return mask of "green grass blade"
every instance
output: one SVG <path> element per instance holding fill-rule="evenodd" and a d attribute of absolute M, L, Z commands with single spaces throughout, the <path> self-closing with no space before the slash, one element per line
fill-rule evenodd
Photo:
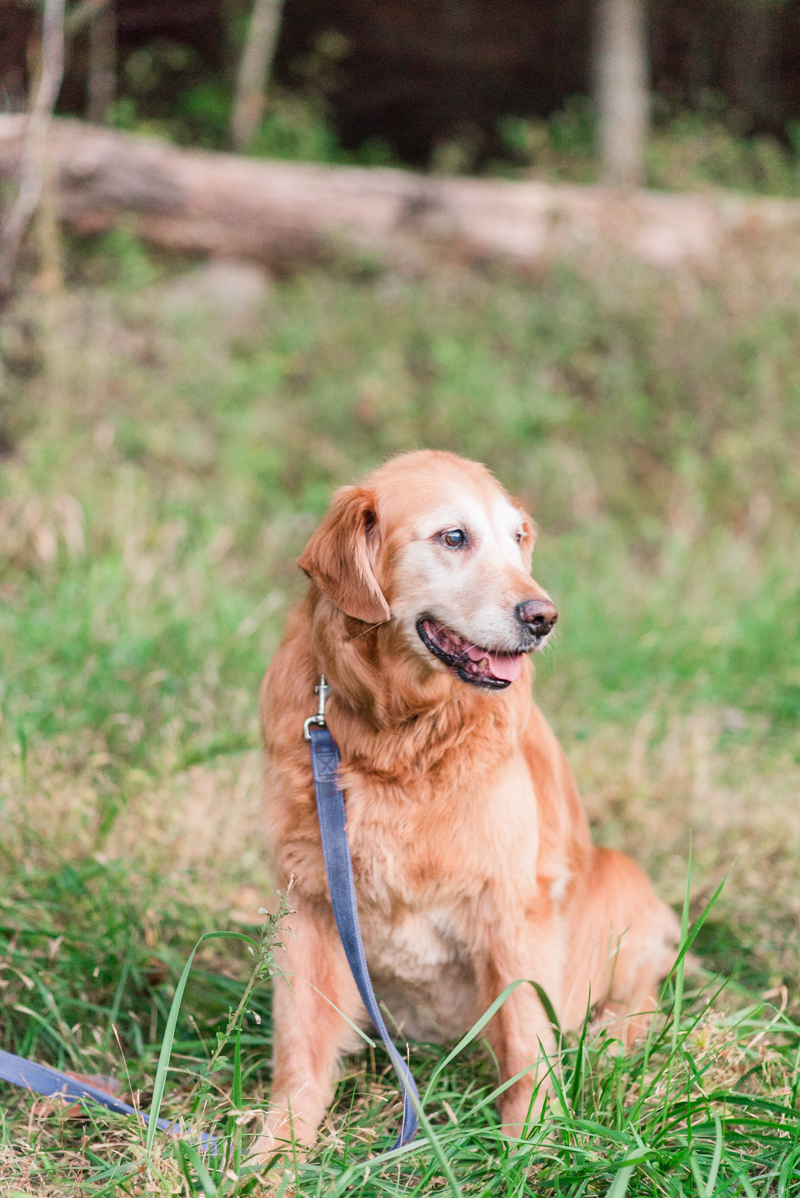
<path fill-rule="evenodd" d="M 189 1144 L 184 1142 L 181 1146 L 182 1152 L 197 1174 L 203 1193 L 209 1198 L 219 1198 L 219 1193 L 217 1187 L 196 1150 Z"/>
<path fill-rule="evenodd" d="M 728 1162 L 737 1179 L 741 1185 L 747 1197 L 748 1198 L 758 1198 L 756 1191 L 750 1179 L 746 1169 L 739 1163 L 728 1157 Z"/>
<path fill-rule="evenodd" d="M 713 1115 L 716 1131 L 716 1135 L 714 1151 L 708 1177 L 707 1188 L 709 1195 L 713 1195 L 721 1159 L 723 1147 L 723 1133 L 721 1121 L 718 1113 L 714 1110 Z"/>
<path fill-rule="evenodd" d="M 43 1015 L 23 1004 L 18 1003 L 13 1005 L 13 1009 L 33 1019 L 63 1049 L 65 1054 L 70 1058 L 73 1068 L 78 1068 L 81 1062 L 75 1059 L 74 1050 L 53 1025 L 53 1021 L 56 1017 L 54 1013 L 48 1017 Z"/>
<path fill-rule="evenodd" d="M 189 1171 L 189 1164 L 184 1152 L 184 1146 L 178 1139 L 173 1146 L 173 1152 L 180 1171 L 186 1183 L 187 1188 L 187 1192 L 190 1196 L 194 1190 Z"/>
<path fill-rule="evenodd" d="M 146 1142 L 146 1153 L 150 1153 L 154 1144 L 159 1116 L 166 1082 L 178 1018 L 187 982 L 196 951 L 204 941 L 215 938 L 227 938 L 243 940 L 251 944 L 255 942 L 240 933 L 220 931 L 206 933 L 198 939 L 183 969 L 170 1009 L 158 1061 L 153 1091 Z"/>
<path fill-rule="evenodd" d="M 585 1066 L 584 1058 L 586 1037 L 590 1019 L 591 1003 L 591 990 L 590 988 L 586 1011 L 576 1052 L 573 1076 L 570 1088 L 570 1106 L 573 1111 L 575 1110 L 582 1086 Z"/>
<path fill-rule="evenodd" d="M 701 914 L 692 926 L 691 930 L 684 931 L 682 925 L 681 938 L 681 944 L 678 955 L 671 971 L 673 974 L 678 967 L 682 965 L 686 956 L 710 913 L 717 901 L 727 881 L 727 873 L 717 888 Z"/>
<path fill-rule="evenodd" d="M 288 1186 L 292 1180 L 292 1176 L 290 1170 L 285 1170 L 282 1177 L 281 1182 L 274 1198 L 284 1198 Z"/>
<path fill-rule="evenodd" d="M 694 1150 L 689 1156 L 691 1170 L 699 1196 L 699 1198 L 711 1198 L 712 1191 L 708 1188 L 708 1184 L 703 1178 L 701 1168 Z"/>
<path fill-rule="evenodd" d="M 146 1150 L 148 1155 L 152 1150 L 157 1130 L 157 1122 L 159 1117 L 178 1017 L 187 981 L 195 954 L 202 941 L 203 936 L 196 944 L 185 965 L 173 998 L 163 1039 L 155 1077 L 146 1142 Z"/>
<path fill-rule="evenodd" d="M 423 1103 L 414 1095 L 413 1091 L 408 1090 L 408 1096 L 417 1114 L 421 1126 L 437 1158 L 444 1173 L 453 1198 L 463 1198 L 461 1190 L 449 1161 L 436 1134 L 423 1110 Z"/>
<path fill-rule="evenodd" d="M 349 1167 L 327 1193 L 337 1196 L 357 1173 L 371 1171 L 380 1165 L 387 1163 L 396 1163 L 405 1157 L 409 1157 L 424 1149 L 424 1143 L 416 1141 L 397 1149 L 391 1150 Z M 463 1198 L 462 1192 L 440 1140 L 422 1109 L 422 1105 L 411 1092 L 409 1098 L 417 1113 L 422 1131 L 442 1170 L 453 1198 Z"/>
<path fill-rule="evenodd" d="M 606 1194 L 606 1198 L 624 1198 L 628 1188 L 635 1165 L 626 1165 L 619 1169 L 614 1177 L 610 1186 Z"/>
<path fill-rule="evenodd" d="M 690 901 L 691 874 L 692 868 L 692 851 L 690 842 L 685 891 L 681 917 L 680 942 L 680 951 L 673 970 L 675 978 L 675 990 L 673 1008 L 673 1030 L 672 1045 L 673 1057 L 677 1050 L 677 1045 L 680 1026 L 680 1019 L 682 1007 L 685 972 L 685 957 L 688 944 L 688 921 Z"/>
<path fill-rule="evenodd" d="M 529 982 L 534 988 L 541 1002 L 551 1026 L 555 1031 L 557 1040 L 560 1045 L 562 1038 L 562 1033 L 559 1020 L 547 993 L 541 985 L 535 981 Z"/>
<path fill-rule="evenodd" d="M 685 971 L 685 957 L 688 944 L 688 919 L 689 915 L 692 859 L 691 836 L 690 838 L 685 891 L 681 917 L 679 954 L 672 971 L 674 978 L 671 1049 L 667 1066 L 662 1121 L 662 1127 L 665 1127 L 672 1089 L 672 1083 L 675 1061 L 677 1057 L 683 999 Z"/>
<path fill-rule="evenodd" d="M 458 1043 L 455 1047 L 436 1067 L 433 1071 L 424 1095 L 422 1099 L 423 1105 L 427 1104 L 436 1081 L 447 1066 L 475 1039 L 513 992 L 521 985 L 526 983 L 526 979 L 517 979 L 506 987 L 487 1009 L 479 1019 Z"/>
<path fill-rule="evenodd" d="M 242 1104 L 242 1077 L 241 1054 L 241 1027 L 236 1029 L 234 1049 L 234 1064 L 231 1097 L 232 1106 L 237 1110 L 241 1110 Z"/>
<path fill-rule="evenodd" d="M 321 991 L 308 980 L 292 973 L 282 973 L 283 979 L 295 978 L 295 980 L 301 980 L 311 987 L 317 994 L 325 1000 L 358 1035 L 369 1046 L 373 1048 L 377 1047 L 376 1042 L 365 1032 L 334 1003 Z"/>
<path fill-rule="evenodd" d="M 241 1024 L 236 1030 L 234 1049 L 234 1059 L 231 1095 L 231 1102 L 234 1112 L 233 1116 L 234 1124 L 232 1131 L 232 1159 L 234 1172 L 238 1174 L 241 1165 L 242 1145 L 242 1127 L 239 1118 L 243 1103 L 242 1088 L 241 1035 Z"/>
<path fill-rule="evenodd" d="M 533 1069 L 537 1068 L 539 1061 L 537 1060 L 527 1066 L 498 1086 L 487 1095 L 480 1099 L 471 1109 L 469 1114 L 473 1115 L 494 1101 L 508 1089 L 530 1073 Z"/>

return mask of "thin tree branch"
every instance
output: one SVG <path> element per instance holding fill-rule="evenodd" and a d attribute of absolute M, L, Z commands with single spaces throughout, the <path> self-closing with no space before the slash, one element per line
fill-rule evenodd
<path fill-rule="evenodd" d="M 230 128 L 231 143 L 236 150 L 243 151 L 249 148 L 257 129 L 263 108 L 265 89 L 270 77 L 280 24 L 283 0 L 255 0 L 237 79 L 234 108 Z"/>
<path fill-rule="evenodd" d="M 26 127 L 19 169 L 19 191 L 0 232 L 0 306 L 6 303 L 10 295 L 14 270 L 24 235 L 40 201 L 45 171 L 45 161 L 49 125 L 62 82 L 64 63 L 64 0 L 45 0 L 43 23 L 41 68 Z"/>
<path fill-rule="evenodd" d="M 71 38 L 80 32 L 98 16 L 99 16 L 111 0 L 81 0 L 65 18 L 65 33 L 67 38 Z"/>
<path fill-rule="evenodd" d="M 89 28 L 89 56 L 87 76 L 87 103 L 86 114 L 89 121 L 105 125 L 116 91 L 117 31 L 115 3 L 111 0 L 97 13 Z"/>

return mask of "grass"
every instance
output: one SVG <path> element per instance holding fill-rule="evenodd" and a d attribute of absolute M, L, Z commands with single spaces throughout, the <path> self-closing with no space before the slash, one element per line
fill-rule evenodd
<path fill-rule="evenodd" d="M 1 1047 L 60 1066 L 116 1076 L 147 1110 L 164 1084 L 161 1114 L 218 1135 L 224 1159 L 201 1159 L 157 1135 L 148 1149 L 142 1128 L 110 1115 L 79 1118 L 5 1087 L 0 1135 L 0 1180 L 8 1193 L 426 1194 L 456 1188 L 466 1195 L 797 1193 L 798 920 L 800 643 L 797 633 L 800 416 L 800 305 L 796 291 L 732 273 L 722 284 L 660 279 L 632 264 L 610 264 L 591 278 L 565 264 L 535 283 L 455 272 L 414 281 L 354 264 L 289 280 L 153 260 L 122 231 L 103 243 L 71 247 L 68 286 L 56 294 L 30 292 L 4 320 L 0 431 L 8 448 L 0 477 L 0 959 Z M 454 1058 L 423 1044 L 410 1050 L 432 1130 L 454 1181 L 424 1134 L 406 1156 L 382 1160 L 398 1127 L 399 1101 L 388 1061 L 378 1050 L 349 1062 L 315 1151 L 279 1162 L 267 1180 L 245 1174 L 239 1155 L 270 1085 L 269 953 L 278 929 L 257 930 L 273 890 L 259 843 L 258 683 L 301 583 L 293 562 L 333 489 L 390 454 L 427 443 L 484 459 L 532 509 L 541 528 L 534 569 L 561 609 L 560 640 L 539 668 L 537 695 L 568 749 L 599 841 L 631 851 L 678 910 L 684 904 L 690 829 L 694 862 L 685 919 L 694 928 L 723 879 L 728 879 L 691 946 L 700 963 L 669 980 L 650 1044 L 625 1056 L 606 1035 L 566 1037 L 551 1110 L 516 1150 L 501 1141 L 493 1099 L 498 1074 L 478 1035 Z M 201 941 L 179 1006 L 175 998 L 189 953 L 206 932 L 249 936 Z M 170 1069 L 158 1061 L 174 1014 Z"/>

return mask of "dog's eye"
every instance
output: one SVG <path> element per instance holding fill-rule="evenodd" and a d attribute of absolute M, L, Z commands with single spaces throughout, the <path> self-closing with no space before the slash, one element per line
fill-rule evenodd
<path fill-rule="evenodd" d="M 459 548 L 466 544 L 466 535 L 464 531 L 460 529 L 451 529 L 440 534 L 439 539 L 446 547 L 453 549 Z"/>
<path fill-rule="evenodd" d="M 518 544 L 522 541 L 524 535 L 522 531 L 518 531 L 516 534 L 515 539 Z"/>

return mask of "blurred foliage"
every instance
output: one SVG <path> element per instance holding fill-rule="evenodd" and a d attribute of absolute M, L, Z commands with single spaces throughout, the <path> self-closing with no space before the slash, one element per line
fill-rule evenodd
<path fill-rule="evenodd" d="M 228 148 L 228 134 L 232 103 L 232 81 L 225 72 L 211 73 L 191 47 L 160 38 L 134 50 L 125 58 L 120 73 L 120 93 L 111 110 L 110 124 L 134 132 L 162 137 L 180 144 L 220 150 Z M 295 61 L 292 69 L 297 83 L 292 89 L 273 84 L 266 99 L 264 113 L 249 153 L 259 157 L 327 162 L 363 162 L 368 165 L 381 165 L 394 161 L 393 149 L 381 138 L 370 138 L 355 152 L 344 151 L 334 130 L 328 98 L 339 85 L 338 64 L 347 49 L 346 39 L 332 31 L 319 36 L 312 52 Z"/>
<path fill-rule="evenodd" d="M 546 119 L 507 116 L 498 121 L 498 132 L 513 161 L 525 164 L 528 171 L 535 177 L 555 182 L 595 183 L 598 172 L 598 164 L 595 154 L 596 130 L 596 115 L 590 100 L 583 96 L 574 96 L 563 108 Z M 508 166 L 498 160 L 491 168 L 498 173 L 508 173 Z"/>
<path fill-rule="evenodd" d="M 790 122 L 781 141 L 773 136 L 744 134 L 738 126 L 736 113 L 721 94 L 708 90 L 700 92 L 692 109 L 676 107 L 657 94 L 652 97 L 653 123 L 646 153 L 646 180 L 649 187 L 673 191 L 718 187 L 783 196 L 800 196 L 800 135 L 795 122 Z M 229 71 L 210 71 L 194 49 L 161 37 L 129 53 L 120 66 L 118 97 L 108 119 L 117 127 L 211 149 L 226 149 L 233 89 Z M 348 52 L 347 39 L 332 31 L 319 35 L 312 51 L 292 63 L 292 87 L 271 85 L 266 99 L 264 114 L 250 153 L 262 157 L 381 166 L 399 164 L 394 148 L 386 138 L 372 136 L 354 149 L 344 149 L 336 132 L 330 99 L 345 85 L 340 65 Z M 577 94 L 547 118 L 505 116 L 496 125 L 503 153 L 487 157 L 482 136 L 464 134 L 435 143 L 429 169 L 446 174 L 486 173 L 510 177 L 531 177 L 553 182 L 591 183 L 597 181 L 596 116 L 590 99 Z"/>
<path fill-rule="evenodd" d="M 653 122 L 645 153 L 646 185 L 663 191 L 690 191 L 714 187 L 790 197 L 800 196 L 800 138 L 796 122 L 789 122 L 784 141 L 765 135 L 747 135 L 737 129 L 735 115 L 718 93 L 703 92 L 693 110 L 676 108 L 657 95 L 652 96 Z M 514 162 L 524 165 L 525 176 L 552 182 L 593 183 L 600 177 L 595 150 L 596 116 L 587 97 L 575 96 L 560 110 L 546 119 L 507 116 L 498 123 L 498 131 Z M 494 173 L 509 174 L 509 164 L 497 160 L 488 168 Z"/>

